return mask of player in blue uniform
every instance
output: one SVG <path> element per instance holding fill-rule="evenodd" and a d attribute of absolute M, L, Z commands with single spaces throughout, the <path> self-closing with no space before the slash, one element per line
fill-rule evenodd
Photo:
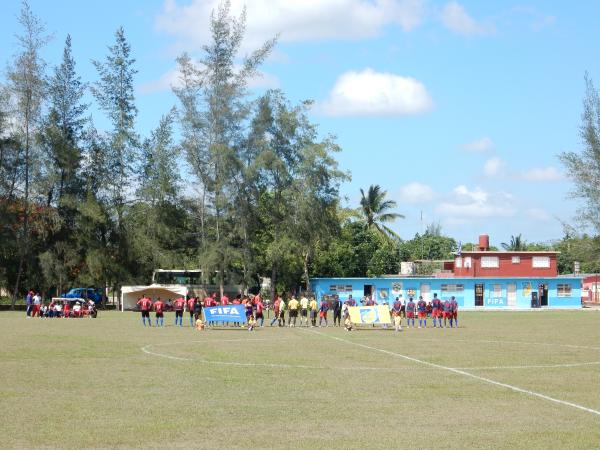
<path fill-rule="evenodd" d="M 443 308 L 444 326 L 447 327 L 447 320 L 449 320 L 450 326 L 452 329 L 452 304 L 451 300 L 446 299 L 443 303 Z"/>
<path fill-rule="evenodd" d="M 414 319 L 416 306 L 412 297 L 411 298 L 410 296 L 409 301 L 406 305 L 406 307 L 407 327 L 410 327 L 412 321 L 412 326 L 414 329 L 415 323 Z"/>
<path fill-rule="evenodd" d="M 417 303 L 417 307 L 419 323 L 419 328 L 426 327 L 427 325 L 427 305 L 422 296 L 419 296 L 419 300 Z"/>

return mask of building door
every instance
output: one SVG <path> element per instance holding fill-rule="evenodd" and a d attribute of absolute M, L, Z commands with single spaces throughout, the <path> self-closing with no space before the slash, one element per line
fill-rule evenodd
<path fill-rule="evenodd" d="M 370 297 L 374 294 L 375 288 L 373 285 L 364 285 L 364 296 L 366 297 Z"/>
<path fill-rule="evenodd" d="M 538 291 L 538 295 L 540 300 L 540 305 L 541 307 L 548 306 L 548 285 L 544 284 L 540 284 L 539 287 Z"/>
<path fill-rule="evenodd" d="M 484 284 L 475 284 L 475 306 L 483 306 L 484 304 Z"/>
<path fill-rule="evenodd" d="M 508 284 L 507 287 L 507 306 L 510 307 L 516 307 L 517 293 L 517 285 L 515 284 Z"/>

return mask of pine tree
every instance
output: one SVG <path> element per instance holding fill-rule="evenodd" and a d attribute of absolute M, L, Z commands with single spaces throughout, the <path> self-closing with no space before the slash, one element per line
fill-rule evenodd
<path fill-rule="evenodd" d="M 132 198 L 134 165 L 139 157 L 138 152 L 139 148 L 138 137 L 135 131 L 135 121 L 137 114 L 134 92 L 134 77 L 137 71 L 134 67 L 135 60 L 131 55 L 131 48 L 125 36 L 124 28 L 120 27 L 115 34 L 115 43 L 111 46 L 104 62 L 93 61 L 101 79 L 92 86 L 92 91 L 100 107 L 111 122 L 112 128 L 104 138 L 106 177 L 102 182 L 107 188 L 109 196 L 108 205 L 116 225 L 115 236 L 112 240 L 116 247 L 114 256 L 119 265 L 114 268 L 123 278 L 127 277 L 129 265 L 136 266 L 130 260 L 126 218 L 126 205 Z"/>
<path fill-rule="evenodd" d="M 12 303 L 13 308 L 17 297 L 21 290 L 22 277 L 26 284 L 29 280 L 28 269 L 30 258 L 30 246 L 31 242 L 30 229 L 31 175 L 33 164 L 36 158 L 35 136 L 39 128 L 41 110 L 46 88 L 44 79 L 45 63 L 41 55 L 41 50 L 48 41 L 43 23 L 32 11 L 27 1 L 23 1 L 21 10 L 18 20 L 23 29 L 22 34 L 17 37 L 19 50 L 8 72 L 9 83 L 8 88 L 16 107 L 15 122 L 20 125 L 17 133 L 20 151 L 19 160 L 22 166 L 22 170 L 18 172 L 20 176 L 16 182 L 23 193 L 21 199 L 23 208 L 18 208 L 18 214 L 22 214 L 22 226 L 17 236 L 17 245 L 20 251 L 18 266 L 13 290 Z"/>

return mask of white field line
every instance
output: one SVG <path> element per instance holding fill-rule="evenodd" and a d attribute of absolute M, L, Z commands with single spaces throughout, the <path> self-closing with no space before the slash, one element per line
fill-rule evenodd
<path fill-rule="evenodd" d="M 419 370 L 414 367 L 395 368 L 375 367 L 365 367 L 361 366 L 355 367 L 338 367 L 316 366 L 293 364 L 265 363 L 253 363 L 251 362 L 245 363 L 234 361 L 216 361 L 199 358 L 179 357 L 152 351 L 151 348 L 158 345 L 175 345 L 170 343 L 162 343 L 158 344 L 151 344 L 141 347 L 141 351 L 150 355 L 178 361 L 193 361 L 206 364 L 217 365 L 252 367 L 264 367 L 277 368 L 292 369 L 329 370 L 345 370 L 352 371 L 356 370 L 375 371 L 394 371 Z"/>
<path fill-rule="evenodd" d="M 151 350 L 151 347 L 180 345 L 194 343 L 205 343 L 212 342 L 216 343 L 231 342 L 269 341 L 269 339 L 228 339 L 226 340 L 198 340 L 190 341 L 149 344 L 141 348 L 142 352 L 150 355 L 178 361 L 194 361 L 206 364 L 257 367 L 285 368 L 283 369 L 298 368 L 316 370 L 366 371 L 383 371 L 396 372 L 422 370 L 416 367 L 396 367 L 394 368 L 384 367 L 352 366 L 353 367 L 320 366 L 268 363 L 245 363 L 234 361 L 215 361 L 199 358 L 179 357 L 157 352 Z M 592 361 L 590 362 L 538 365 L 487 366 L 471 367 L 458 367 L 453 369 L 464 370 L 511 370 L 541 368 L 568 368 L 586 366 L 600 365 L 600 361 Z M 426 370 L 434 370 L 434 367 L 428 367 Z M 278 342 L 288 339 L 279 339 Z M 491 341 L 500 343 L 502 341 Z"/>
<path fill-rule="evenodd" d="M 451 339 L 447 339 L 443 342 L 448 343 L 456 342 L 481 343 L 493 343 L 504 344 L 527 345 L 534 345 L 556 347 L 562 347 L 576 349 L 582 349 L 600 351 L 600 347 L 584 346 L 580 345 L 568 344 L 553 343 L 547 342 L 533 342 L 517 341 L 497 340 L 493 340 Z M 422 341 L 432 341 L 439 342 L 439 339 L 427 338 L 416 338 L 413 340 Z"/>
<path fill-rule="evenodd" d="M 558 399 L 539 393 L 483 377 L 467 372 L 463 370 L 429 362 L 398 353 L 382 349 L 351 341 L 327 334 L 307 329 L 302 331 L 309 332 L 362 348 L 400 358 L 420 364 L 451 372 L 460 375 L 490 384 L 508 389 L 520 393 L 539 398 L 565 406 L 567 406 L 596 415 L 600 416 L 600 411 L 596 410 L 574 403 Z"/>

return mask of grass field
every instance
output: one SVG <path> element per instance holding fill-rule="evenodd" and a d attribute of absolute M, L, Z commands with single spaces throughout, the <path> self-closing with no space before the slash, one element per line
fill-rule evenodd
<path fill-rule="evenodd" d="M 143 328 L 136 313 L 102 312 L 97 320 L 25 319 L 24 313 L 0 312 L 0 346 L 2 448 L 494 448 L 599 448 L 600 434 L 600 311 L 545 312 L 461 312 L 459 329 L 411 329 L 396 333 L 390 330 L 368 329 L 348 333 L 338 328 L 265 328 L 252 332 L 234 329 L 199 331 L 187 327 Z M 174 316 L 167 314 L 167 321 L 171 326 Z"/>

